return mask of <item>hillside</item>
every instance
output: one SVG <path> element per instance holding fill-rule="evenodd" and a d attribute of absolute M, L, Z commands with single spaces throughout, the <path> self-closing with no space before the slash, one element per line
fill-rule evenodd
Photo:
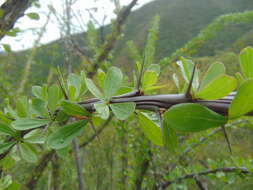
<path fill-rule="evenodd" d="M 157 49 L 156 58 L 159 59 L 163 57 L 168 56 L 176 50 L 184 45 L 188 41 L 198 34 L 200 30 L 206 26 L 214 19 L 218 16 L 224 14 L 238 12 L 253 9 L 253 4 L 252 0 L 194 0 L 156 0 L 131 13 L 124 29 L 124 35 L 117 45 L 114 53 L 115 57 L 113 61 L 119 63 L 124 67 L 129 69 L 129 65 L 131 62 L 128 57 L 126 42 L 129 40 L 133 40 L 137 47 L 141 50 L 145 41 L 150 21 L 155 15 L 159 15 L 161 17 L 160 28 L 157 44 Z M 61 45 L 64 39 L 61 39 L 41 47 L 37 52 L 35 58 L 36 62 L 32 66 L 32 71 L 30 75 L 31 83 L 36 84 L 41 83 L 46 81 L 50 67 L 64 64 L 64 50 Z M 226 27 L 223 31 L 219 33 L 217 37 L 208 42 L 201 50 L 197 56 L 214 56 L 217 52 L 226 50 L 236 44 L 239 44 L 243 42 L 249 44 L 248 37 L 241 37 L 244 36 L 250 36 L 252 29 L 251 25 L 239 24 L 240 25 Z M 27 51 L 15 53 L 16 54 L 1 57 L 0 60 L 2 64 L 0 69 L 3 73 L 7 71 L 10 75 L 16 77 L 10 77 L 10 84 L 18 84 L 22 72 L 27 58 L 31 51 L 27 49 Z M 74 37 L 84 46 L 85 46 L 84 34 L 79 34 Z M 81 66 L 81 61 L 75 57 L 73 57 L 72 61 L 75 66 Z"/>

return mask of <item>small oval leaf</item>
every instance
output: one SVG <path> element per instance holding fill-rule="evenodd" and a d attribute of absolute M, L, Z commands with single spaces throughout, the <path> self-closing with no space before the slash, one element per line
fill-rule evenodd
<path fill-rule="evenodd" d="M 243 115 L 251 111 L 253 111 L 253 79 L 249 79 L 251 80 L 245 80 L 247 81 L 243 82 L 233 100 L 230 106 L 229 111 L 229 118 L 231 119 L 242 116 Z"/>
<path fill-rule="evenodd" d="M 244 49 L 243 49 L 240 54 L 240 65 L 243 73 L 246 78 L 252 78 L 253 76 L 253 48 L 249 47 L 248 47 Z"/>
<path fill-rule="evenodd" d="M 225 117 L 199 104 L 187 103 L 182 103 L 184 104 L 179 104 L 171 107 L 170 109 L 166 111 L 164 115 L 164 119 L 173 129 L 184 132 L 196 132 L 219 126 L 224 125 L 227 121 Z"/>
<path fill-rule="evenodd" d="M 233 77 L 226 75 L 221 75 L 219 76 L 210 82 L 199 91 L 196 95 L 197 99 L 198 98 L 209 100 L 213 100 L 225 97 L 227 95 L 237 88 L 237 80 Z"/>
<path fill-rule="evenodd" d="M 110 67 L 105 77 L 104 88 L 104 94 L 106 99 L 109 100 L 118 90 L 121 86 L 122 81 L 123 79 L 123 75 L 120 69 L 116 67 Z"/>

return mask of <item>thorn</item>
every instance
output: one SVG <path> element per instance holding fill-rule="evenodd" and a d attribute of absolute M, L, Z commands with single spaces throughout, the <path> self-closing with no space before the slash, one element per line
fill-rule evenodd
<path fill-rule="evenodd" d="M 232 149 L 230 141 L 225 128 L 224 126 L 221 126 L 224 136 L 228 146 L 230 154 L 231 153 L 232 155 Z"/>
<path fill-rule="evenodd" d="M 191 97 L 191 91 L 194 78 L 196 69 L 196 64 L 194 64 L 194 66 L 191 76 L 189 83 L 189 85 L 185 94 L 187 98 L 188 97 Z"/>

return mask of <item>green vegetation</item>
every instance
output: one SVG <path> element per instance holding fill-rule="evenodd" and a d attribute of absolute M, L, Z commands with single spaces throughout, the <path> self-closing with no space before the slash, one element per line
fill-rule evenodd
<path fill-rule="evenodd" d="M 87 54 L 80 51 L 78 56 L 69 50 L 64 49 L 64 39 L 43 46 L 20 52 L 9 52 L 1 56 L 1 70 L 4 74 L 0 77 L 2 92 L 1 96 L 0 127 L 0 190 L 29 190 L 94 190 L 167 190 L 208 189 L 251 190 L 253 185 L 252 135 L 253 95 L 253 48 L 244 46 L 251 39 L 253 18 L 252 13 L 253 3 L 249 0 L 206 0 L 157 0 L 132 13 L 125 24 L 124 35 L 120 37 L 122 25 L 121 20 L 126 10 L 131 11 L 131 5 L 120 9 L 115 22 L 105 28 L 107 36 L 102 42 L 92 22 L 88 24 L 88 32 L 72 37 L 79 42 L 78 47 L 86 46 Z M 15 73 L 15 78 L 5 75 L 6 70 Z M 39 19 L 39 15 L 33 13 L 28 16 L 32 19 Z"/>

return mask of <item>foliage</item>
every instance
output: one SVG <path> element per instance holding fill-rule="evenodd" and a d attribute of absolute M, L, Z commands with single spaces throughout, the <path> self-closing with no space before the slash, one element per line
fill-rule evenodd
<path fill-rule="evenodd" d="M 111 66 L 111 58 L 91 76 L 86 76 L 91 70 L 83 70 L 79 72 L 71 73 L 66 77 L 64 72 L 58 71 L 58 83 L 39 85 L 33 85 L 28 96 L 20 96 L 13 101 L 6 100 L 4 108 L 0 113 L 0 164 L 1 170 L 0 189 L 6 190 L 23 188 L 34 189 L 36 184 L 37 189 L 78 189 L 78 175 L 75 170 L 76 161 L 72 158 L 72 154 L 76 149 L 71 146 L 74 139 L 82 150 L 80 159 L 85 160 L 81 169 L 81 174 L 85 181 L 88 189 L 183 189 L 196 189 L 196 181 L 214 189 L 228 187 L 232 189 L 243 184 L 245 189 L 252 186 L 252 158 L 250 157 L 252 146 L 251 138 L 252 134 L 252 73 L 253 53 L 252 48 L 248 47 L 242 50 L 240 56 L 240 67 L 242 72 L 236 76 L 226 74 L 224 63 L 215 62 L 204 68 L 195 61 L 182 56 L 177 63 L 176 73 L 172 73 L 175 84 L 178 90 L 176 94 L 170 94 L 166 85 L 160 85 L 161 73 L 169 71 L 161 68 L 162 61 L 155 65 L 159 31 L 159 17 L 155 16 L 151 21 L 145 47 L 141 50 L 132 41 L 128 42 L 128 48 L 134 63 L 132 78 L 116 66 Z M 92 55 L 91 64 L 101 52 L 95 28 L 89 22 L 87 40 Z M 223 149 L 227 147 L 223 139 L 223 133 L 229 144 L 228 135 L 232 138 L 233 156 Z M 207 34 L 214 35 L 209 30 Z"/>

